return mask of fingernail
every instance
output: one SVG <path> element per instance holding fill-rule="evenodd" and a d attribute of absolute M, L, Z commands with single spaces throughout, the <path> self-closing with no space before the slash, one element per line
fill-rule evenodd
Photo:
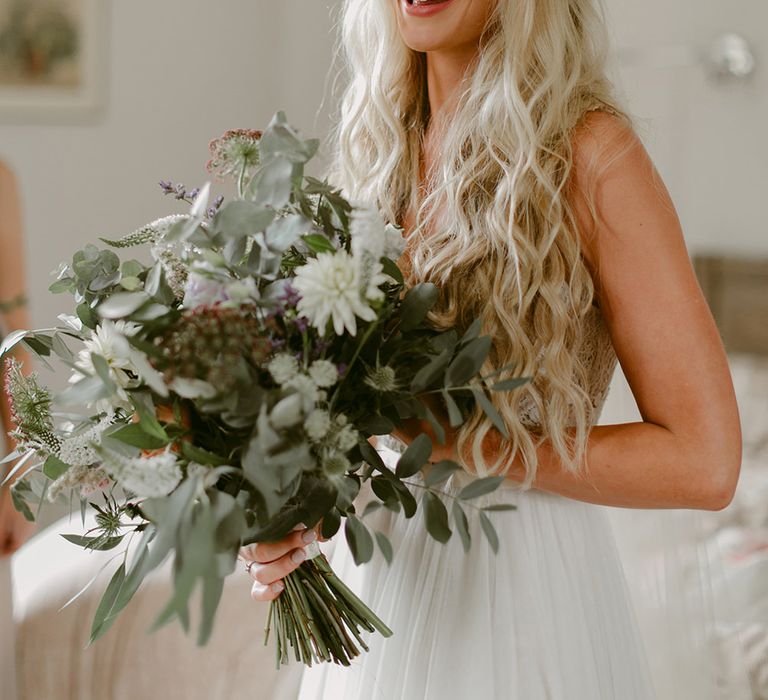
<path fill-rule="evenodd" d="M 277 593 L 282 592 L 284 588 L 284 584 L 280 581 L 279 581 L 272 583 L 270 586 L 271 591 Z"/>
<path fill-rule="evenodd" d="M 306 525 L 302 523 L 299 523 L 293 527 L 292 530 L 295 531 L 306 529 L 307 529 L 307 526 Z"/>
<path fill-rule="evenodd" d="M 304 561 L 307 555 L 304 549 L 301 548 L 294 551 L 291 555 L 291 559 L 294 563 L 298 564 Z"/>
<path fill-rule="evenodd" d="M 307 530 L 302 534 L 302 538 L 303 542 L 308 543 L 313 543 L 317 538 L 317 532 L 313 529 L 311 530 Z"/>

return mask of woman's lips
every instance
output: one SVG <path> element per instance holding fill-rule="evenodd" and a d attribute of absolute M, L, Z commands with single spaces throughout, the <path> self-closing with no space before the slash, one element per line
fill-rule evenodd
<path fill-rule="evenodd" d="M 407 14 L 422 17 L 431 15 L 440 11 L 453 2 L 453 0 L 403 0 L 404 9 Z"/>

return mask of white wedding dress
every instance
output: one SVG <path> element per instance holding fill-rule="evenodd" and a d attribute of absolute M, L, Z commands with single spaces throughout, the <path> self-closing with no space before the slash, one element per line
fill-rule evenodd
<path fill-rule="evenodd" d="M 365 521 L 387 534 L 393 542 L 396 557 L 389 567 L 378 552 L 371 563 L 356 568 L 344 539 L 338 535 L 331 566 L 395 632 L 388 640 L 375 633 L 369 637 L 370 651 L 358 657 L 350 668 L 325 664 L 305 670 L 298 700 L 503 700 L 648 700 L 655 697 L 649 668 L 610 524 L 604 508 L 534 490 L 524 492 L 511 482 L 477 501 L 477 505 L 512 502 L 518 510 L 491 514 L 501 539 L 496 556 L 482 535 L 477 518 L 470 518 L 471 550 L 466 555 L 456 533 L 445 546 L 427 536 L 420 514 L 409 520 L 381 508 Z M 599 309 L 594 306 L 584 321 L 583 341 L 579 349 L 590 365 L 588 390 L 599 415 L 617 359 Z M 443 489 L 454 495 L 469 478 L 460 472 Z M 399 455 L 388 446 L 380 449 L 384 459 L 393 464 Z M 524 419 L 534 424 L 538 416 L 530 410 Z"/>

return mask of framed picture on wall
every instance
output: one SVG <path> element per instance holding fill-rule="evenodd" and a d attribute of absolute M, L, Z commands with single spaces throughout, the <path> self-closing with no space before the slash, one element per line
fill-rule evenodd
<path fill-rule="evenodd" d="M 106 0 L 0 0 L 0 121 L 19 123 L 41 121 L 75 120 L 96 115 L 102 103 L 104 87 L 106 16 Z"/>

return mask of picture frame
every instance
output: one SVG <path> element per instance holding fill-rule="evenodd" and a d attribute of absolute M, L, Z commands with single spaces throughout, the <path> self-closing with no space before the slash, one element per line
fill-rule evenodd
<path fill-rule="evenodd" d="M 97 115 L 102 107 L 105 90 L 106 67 L 107 0 L 0 0 L 0 122 L 9 123 L 61 122 L 86 120 Z"/>

